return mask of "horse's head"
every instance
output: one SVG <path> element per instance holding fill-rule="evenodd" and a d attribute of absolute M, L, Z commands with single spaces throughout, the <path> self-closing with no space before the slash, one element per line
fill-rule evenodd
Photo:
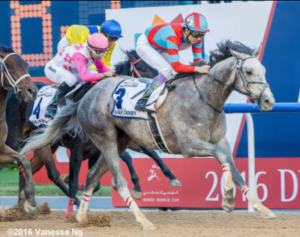
<path fill-rule="evenodd" d="M 266 71 L 265 67 L 261 63 L 258 58 L 261 47 L 253 51 L 252 56 L 250 56 L 230 49 L 231 54 L 235 57 L 236 61 L 236 70 L 235 77 L 233 85 L 237 91 L 248 96 L 252 102 L 254 102 L 258 104 L 261 110 L 266 111 L 271 110 L 275 101 L 274 97 L 267 82 L 265 77 Z"/>
<path fill-rule="evenodd" d="M 0 86 L 8 90 L 12 88 L 19 98 L 21 96 L 24 100 L 26 102 L 32 101 L 36 99 L 37 89 L 29 74 L 28 69 L 28 64 L 22 59 L 20 55 L 7 48 L 1 47 L 0 45 Z"/>
<path fill-rule="evenodd" d="M 130 61 L 131 72 L 134 77 L 140 77 L 153 78 L 158 75 L 158 71 L 150 66 L 139 57 L 135 50 L 131 50 L 133 51 L 126 51 L 126 53 Z"/>

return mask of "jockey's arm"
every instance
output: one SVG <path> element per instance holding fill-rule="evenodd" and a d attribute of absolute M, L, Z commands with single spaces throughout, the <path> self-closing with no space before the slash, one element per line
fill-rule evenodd
<path fill-rule="evenodd" d="M 95 74 L 88 72 L 88 68 L 86 64 L 86 57 L 79 53 L 75 53 L 73 56 L 73 59 L 75 63 L 77 69 L 80 75 L 82 80 L 86 82 L 88 82 L 97 81 L 102 79 L 106 77 L 106 75 L 102 74 Z"/>
<path fill-rule="evenodd" d="M 200 39 L 200 40 L 196 45 L 195 43 L 192 47 L 193 58 L 194 62 L 198 62 L 202 60 L 202 39 Z"/>
<path fill-rule="evenodd" d="M 102 61 L 103 60 L 97 60 L 99 61 L 94 61 L 94 65 L 96 66 L 98 72 L 103 73 L 110 71 L 112 70 L 108 68 Z"/>
<path fill-rule="evenodd" d="M 195 66 L 185 65 L 179 62 L 179 51 L 178 44 L 179 46 L 179 41 L 177 37 L 172 36 L 167 39 L 167 47 L 169 58 L 169 60 L 174 71 L 178 72 L 179 73 L 194 73 L 195 71 Z"/>

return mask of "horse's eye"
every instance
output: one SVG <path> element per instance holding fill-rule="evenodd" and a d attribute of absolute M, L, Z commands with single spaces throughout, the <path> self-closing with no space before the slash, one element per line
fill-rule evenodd
<path fill-rule="evenodd" d="M 8 68 L 8 69 L 13 70 L 14 68 L 14 66 L 13 65 L 9 65 Z"/>
<path fill-rule="evenodd" d="M 250 76 L 252 75 L 252 71 L 246 71 L 246 73 L 249 77 Z"/>

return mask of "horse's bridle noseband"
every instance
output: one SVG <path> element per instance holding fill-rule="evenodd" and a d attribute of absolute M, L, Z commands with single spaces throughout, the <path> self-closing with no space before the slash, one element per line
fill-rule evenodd
<path fill-rule="evenodd" d="M 28 74 L 26 74 L 22 76 L 17 80 L 15 81 L 11 75 L 5 63 L 6 59 L 11 56 L 14 55 L 19 55 L 16 53 L 11 53 L 7 55 L 3 58 L 4 59 L 0 58 L 0 69 L 1 77 L 0 86 L 7 90 L 13 89 L 16 94 L 17 94 L 23 90 L 19 88 L 18 85 L 21 81 L 27 77 L 32 77 Z M 4 85 L 4 77 L 5 75 L 7 79 L 9 84 L 12 86 L 10 87 L 8 87 Z"/>
<path fill-rule="evenodd" d="M 250 99 L 252 102 L 256 101 L 260 101 L 262 95 L 264 91 L 268 88 L 269 88 L 269 84 L 268 83 L 252 81 L 248 81 L 244 73 L 243 68 L 244 62 L 248 59 L 253 58 L 255 57 L 248 57 L 244 59 L 237 59 L 236 66 L 237 70 L 235 74 L 235 79 L 233 83 L 231 84 L 226 84 L 212 76 L 213 75 L 207 74 L 211 79 L 226 87 L 245 95 L 250 97 Z M 264 87 L 262 91 L 258 97 L 253 96 L 253 94 L 249 88 L 250 84 L 260 84 L 264 85 Z M 197 84 L 196 85 L 195 76 L 193 76 L 194 83 L 199 94 L 199 98 L 212 109 L 216 112 L 221 113 L 223 110 L 223 108 L 219 109 L 216 108 L 203 98 Z M 243 83 L 244 89 L 245 87 L 246 92 L 241 91 L 241 90 L 236 88 L 236 84 L 239 78 L 239 75 Z"/>
<path fill-rule="evenodd" d="M 135 61 L 130 60 L 131 69 L 132 77 L 133 77 L 137 76 L 135 77 L 140 78 L 142 77 L 138 70 L 136 69 L 135 65 L 139 63 L 139 62 L 143 60 L 140 58 Z"/>
<path fill-rule="evenodd" d="M 260 101 L 262 95 L 265 90 L 269 87 L 268 83 L 252 81 L 248 81 L 244 73 L 243 68 L 244 62 L 248 59 L 253 58 L 255 57 L 248 57 L 244 59 L 237 59 L 236 66 L 237 70 L 235 74 L 235 79 L 233 83 L 232 84 L 228 84 L 224 83 L 208 73 L 208 78 L 212 79 L 212 80 L 217 82 L 223 86 L 231 89 L 245 95 L 249 96 L 251 101 L 256 101 L 254 100 Z M 192 76 L 194 84 L 198 93 L 199 99 L 214 111 L 218 113 L 222 113 L 223 111 L 223 107 L 220 109 L 216 108 L 202 96 L 202 94 L 196 82 L 195 75 Z M 260 84 L 264 85 L 264 88 L 258 97 L 253 96 L 252 92 L 250 90 L 249 85 L 252 84 Z M 247 92 L 244 92 L 236 88 L 236 84 L 239 77 L 239 74 L 244 86 L 244 87 Z M 176 77 L 166 82 L 166 86 L 171 90 L 175 88 L 174 87 L 171 83 L 183 77 Z"/>
<path fill-rule="evenodd" d="M 269 88 L 269 84 L 264 82 L 250 81 L 248 81 L 245 75 L 243 68 L 244 63 L 247 59 L 254 58 L 252 57 L 248 57 L 244 59 L 237 59 L 237 61 L 236 65 L 237 71 L 235 75 L 235 80 L 232 87 L 233 87 L 234 90 L 242 94 L 249 96 L 251 101 L 260 101 L 262 95 L 264 91 L 268 88 Z M 260 84 L 265 86 L 259 96 L 255 96 L 251 91 L 249 87 L 252 84 Z M 242 81 L 244 87 L 247 92 L 246 93 L 236 88 L 236 83 L 238 79 L 238 74 L 239 74 Z"/>

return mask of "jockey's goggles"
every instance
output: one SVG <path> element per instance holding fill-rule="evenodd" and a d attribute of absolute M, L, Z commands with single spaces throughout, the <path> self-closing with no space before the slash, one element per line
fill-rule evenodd
<path fill-rule="evenodd" d="M 190 34 L 191 36 L 197 39 L 199 38 L 203 38 L 204 37 L 206 33 L 196 31 L 192 31 Z"/>
<path fill-rule="evenodd" d="M 91 47 L 93 46 L 88 45 L 88 48 L 95 54 L 99 56 L 103 56 L 107 51 L 107 49 L 98 49 Z"/>

